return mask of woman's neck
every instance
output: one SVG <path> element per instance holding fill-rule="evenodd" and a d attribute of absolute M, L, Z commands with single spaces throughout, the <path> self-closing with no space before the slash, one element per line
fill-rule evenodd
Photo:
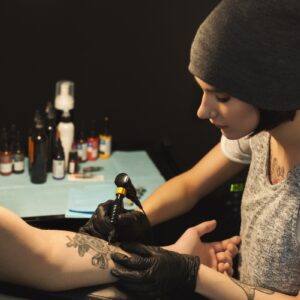
<path fill-rule="evenodd" d="M 288 121 L 283 123 L 275 128 L 269 131 L 270 134 L 272 138 L 279 148 L 281 148 L 286 152 L 292 152 L 290 153 L 296 152 L 300 154 L 300 110 L 297 110 L 294 118 L 292 121 Z"/>

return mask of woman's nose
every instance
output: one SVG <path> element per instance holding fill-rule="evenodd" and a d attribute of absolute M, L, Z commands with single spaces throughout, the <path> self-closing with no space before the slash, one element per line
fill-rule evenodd
<path fill-rule="evenodd" d="M 211 118 L 211 112 L 216 110 L 215 109 L 213 106 L 212 99 L 209 99 L 209 95 L 208 95 L 205 93 L 203 93 L 202 99 L 199 107 L 197 111 L 197 114 L 198 118 L 203 119 L 207 119 Z"/>

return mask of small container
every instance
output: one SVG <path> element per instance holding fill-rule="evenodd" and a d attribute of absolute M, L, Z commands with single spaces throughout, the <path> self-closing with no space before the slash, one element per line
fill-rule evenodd
<path fill-rule="evenodd" d="M 79 168 L 78 161 L 78 157 L 77 153 L 76 146 L 75 147 L 73 146 L 71 151 L 70 152 L 69 156 L 68 169 L 67 168 L 68 174 L 73 174 L 78 172 Z"/>
<path fill-rule="evenodd" d="M 104 119 L 104 125 L 102 133 L 100 133 L 99 138 L 99 158 L 104 159 L 108 158 L 112 155 L 111 154 L 112 136 L 109 131 L 109 119 L 110 118 L 106 117 Z"/>
<path fill-rule="evenodd" d="M 13 164 L 12 159 L 12 153 L 9 146 L 8 133 L 6 129 L 7 128 L 2 128 L 1 132 L 0 149 L 0 174 L 4 176 L 8 176 L 12 174 L 12 168 Z"/>
<path fill-rule="evenodd" d="M 81 162 L 86 162 L 87 160 L 87 150 L 88 146 L 86 138 L 85 140 L 84 132 L 82 129 L 79 134 L 79 138 L 77 144 L 77 149 L 78 161 Z"/>
<path fill-rule="evenodd" d="M 98 135 L 96 129 L 96 123 L 94 120 L 92 123 L 92 128 L 89 136 L 87 139 L 87 145 L 88 143 L 87 150 L 87 159 L 90 160 L 97 160 L 98 156 L 98 148 L 99 142 Z"/>
<path fill-rule="evenodd" d="M 12 146 L 12 151 L 13 169 L 13 173 L 18 174 L 22 174 L 24 171 L 24 151 L 21 142 L 20 133 L 21 132 L 17 131 L 15 136 L 15 140 Z"/>

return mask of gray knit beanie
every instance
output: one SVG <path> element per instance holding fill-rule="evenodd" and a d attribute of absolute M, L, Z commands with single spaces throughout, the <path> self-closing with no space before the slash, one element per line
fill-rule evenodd
<path fill-rule="evenodd" d="M 262 109 L 281 111 L 300 109 L 300 0 L 223 0 L 210 14 L 199 28 L 192 44 L 189 68 L 191 73 L 209 84 L 239 99 Z"/>

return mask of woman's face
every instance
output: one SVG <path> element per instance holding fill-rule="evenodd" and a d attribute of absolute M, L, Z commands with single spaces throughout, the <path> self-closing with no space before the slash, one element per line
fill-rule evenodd
<path fill-rule="evenodd" d="M 207 119 L 218 128 L 220 129 L 223 135 L 230 139 L 238 139 L 247 135 L 254 131 L 259 122 L 259 112 L 255 107 L 229 95 L 229 94 L 219 90 L 196 77 L 195 78 L 203 92 L 203 97 L 197 112 L 197 116 L 202 119 Z"/>

